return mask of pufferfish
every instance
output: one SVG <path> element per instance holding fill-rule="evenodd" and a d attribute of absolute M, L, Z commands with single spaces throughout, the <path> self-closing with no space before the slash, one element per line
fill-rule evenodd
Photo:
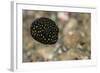
<path fill-rule="evenodd" d="M 46 44 L 51 45 L 56 43 L 58 39 L 59 28 L 58 27 L 54 21 L 49 18 L 44 17 L 40 17 L 40 18 L 35 19 L 32 23 L 30 28 L 31 30 L 30 29 L 31 35 L 33 38 L 34 39 L 39 42 L 43 44 Z"/>

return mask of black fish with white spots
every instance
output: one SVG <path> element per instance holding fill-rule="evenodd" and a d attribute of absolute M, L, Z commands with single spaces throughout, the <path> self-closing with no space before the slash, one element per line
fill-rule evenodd
<path fill-rule="evenodd" d="M 43 44 L 49 44 L 47 45 L 55 44 L 57 42 L 58 38 L 59 29 L 55 22 L 54 21 L 50 19 L 45 17 L 40 17 L 42 18 L 38 18 L 35 20 L 33 22 L 30 29 L 31 29 L 31 35 L 33 38 L 34 39 L 39 42 Z"/>

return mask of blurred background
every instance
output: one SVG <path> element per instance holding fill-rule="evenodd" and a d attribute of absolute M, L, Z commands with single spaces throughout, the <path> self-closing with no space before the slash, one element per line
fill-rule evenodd
<path fill-rule="evenodd" d="M 50 61 L 55 61 L 72 60 L 78 60 L 91 59 L 91 14 L 89 13 L 72 12 L 62 12 L 46 11 L 41 11 L 27 10 L 23 10 L 23 62 L 33 62 Z M 51 19 L 56 22 L 56 24 L 59 28 L 59 33 L 58 38 L 59 36 L 57 43 L 52 45 L 46 45 L 42 44 L 37 41 L 33 39 L 30 33 L 30 27 L 32 23 L 35 19 L 39 18 L 41 17 L 46 17 Z"/>

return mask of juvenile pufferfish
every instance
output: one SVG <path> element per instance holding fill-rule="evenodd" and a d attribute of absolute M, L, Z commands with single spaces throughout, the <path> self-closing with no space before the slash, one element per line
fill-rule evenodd
<path fill-rule="evenodd" d="M 59 31 L 58 27 L 54 21 L 50 19 L 45 17 L 40 17 L 42 18 L 38 18 L 35 20 L 33 22 L 30 29 L 31 29 L 31 35 L 33 38 L 34 39 L 39 42 L 43 44 L 50 44 L 48 45 L 52 44 L 55 44 L 56 43 L 58 39 L 58 35 Z"/>

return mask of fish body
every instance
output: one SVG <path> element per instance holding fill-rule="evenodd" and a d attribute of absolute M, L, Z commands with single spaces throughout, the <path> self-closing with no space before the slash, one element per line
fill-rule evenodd
<path fill-rule="evenodd" d="M 55 44 L 57 42 L 58 38 L 58 34 L 59 30 L 56 24 L 53 20 L 50 19 L 45 17 L 40 17 L 42 18 L 39 18 L 33 21 L 33 22 L 30 29 L 31 29 L 31 34 L 33 38 L 34 39 L 39 42 L 43 44 L 50 44 L 48 45 L 52 44 Z"/>

